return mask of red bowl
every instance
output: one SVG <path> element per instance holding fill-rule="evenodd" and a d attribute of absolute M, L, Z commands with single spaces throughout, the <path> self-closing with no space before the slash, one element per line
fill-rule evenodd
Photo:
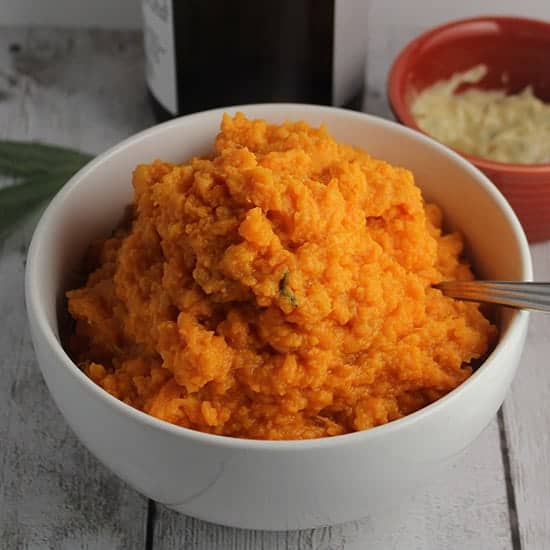
<path fill-rule="evenodd" d="M 413 95 L 439 80 L 447 79 L 457 72 L 465 71 L 482 62 L 488 67 L 487 75 L 475 86 L 482 88 L 503 88 L 510 93 L 516 93 L 531 83 L 535 95 L 544 101 L 550 102 L 550 23 L 526 18 L 485 16 L 455 21 L 429 30 L 408 44 L 397 57 L 390 71 L 388 83 L 389 102 L 396 118 L 402 123 L 421 132 L 410 111 L 410 105 Z M 535 242 L 550 238 L 550 164 L 520 164 L 504 163 L 458 152 L 484 172 L 506 197 L 516 212 L 530 241 Z"/>

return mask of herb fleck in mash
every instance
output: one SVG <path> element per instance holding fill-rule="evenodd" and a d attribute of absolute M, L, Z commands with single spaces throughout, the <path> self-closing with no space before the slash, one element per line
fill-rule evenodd
<path fill-rule="evenodd" d="M 77 323 L 68 348 L 88 376 L 117 399 L 163 420 L 205 432 L 258 439 L 299 439 L 329 436 L 370 428 L 407 415 L 445 395 L 472 374 L 471 361 L 486 354 L 497 332 L 475 305 L 445 297 L 430 285 L 445 279 L 472 279 L 468 265 L 460 259 L 463 238 L 457 233 L 443 233 L 441 209 L 424 202 L 410 172 L 375 159 L 358 149 L 337 142 L 322 128 L 313 128 L 302 122 L 273 125 L 239 115 L 224 117 L 212 157 L 191 159 L 180 165 L 157 161 L 134 169 L 134 201 L 129 219 L 111 237 L 94 243 L 90 250 L 90 269 L 86 285 L 67 293 L 69 310 Z"/>
<path fill-rule="evenodd" d="M 485 65 L 479 65 L 467 71 L 453 75 L 449 80 L 438 82 L 419 93 L 412 103 L 412 113 L 419 127 L 428 134 L 445 144 L 459 151 L 501 162 L 525 164 L 550 163 L 550 106 L 534 96 L 531 87 L 526 87 L 520 94 L 506 95 L 505 90 L 484 90 L 471 88 L 461 93 L 454 93 L 461 84 L 479 82 L 487 72 Z"/>

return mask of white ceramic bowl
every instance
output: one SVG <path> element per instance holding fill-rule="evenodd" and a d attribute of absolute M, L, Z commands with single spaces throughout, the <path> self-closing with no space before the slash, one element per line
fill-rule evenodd
<path fill-rule="evenodd" d="M 74 176 L 50 204 L 38 225 L 29 251 L 26 278 L 26 298 L 31 331 L 39 365 L 55 402 L 78 437 L 99 460 L 139 492 L 180 512 L 217 523 L 246 528 L 271 529 L 306 528 L 364 517 L 401 501 L 406 494 L 447 467 L 480 433 L 499 409 L 516 369 L 524 343 L 528 318 L 525 312 L 503 311 L 499 343 L 484 364 L 466 382 L 440 400 L 407 417 L 367 431 L 318 440 L 275 442 L 238 439 L 210 435 L 171 425 L 140 412 L 115 399 L 92 382 L 76 367 L 59 343 L 58 316 L 64 307 L 64 290 L 92 238 L 109 233 L 132 198 L 131 173 L 136 164 L 158 158 L 177 162 L 210 150 L 224 110 L 220 109 L 184 117 L 146 130 L 102 154 Z M 378 157 L 412 169 L 426 198 L 442 205 L 448 226 L 462 229 L 479 275 L 496 279 L 530 280 L 533 274 L 525 235 L 507 202 L 483 174 L 458 155 L 427 137 L 394 123 L 355 112 L 325 107 L 284 104 L 264 104 L 225 109 L 278 122 L 288 119 L 302 119 L 313 125 L 324 123 L 337 139 L 363 148 Z"/>

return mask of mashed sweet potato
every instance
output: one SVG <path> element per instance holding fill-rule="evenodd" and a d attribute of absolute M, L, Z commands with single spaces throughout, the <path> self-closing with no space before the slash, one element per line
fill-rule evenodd
<path fill-rule="evenodd" d="M 444 279 L 471 279 L 470 267 L 459 259 L 463 240 L 458 233 L 442 234 L 440 208 L 425 203 L 411 173 L 332 139 L 323 128 L 312 128 L 302 122 L 272 125 L 240 115 L 224 117 L 212 157 L 192 159 L 180 166 L 159 161 L 137 167 L 132 178 L 136 196 L 127 221 L 110 237 L 91 246 L 86 286 L 67 293 L 69 311 L 76 322 L 69 346 L 72 355 L 90 378 L 117 398 L 156 417 L 200 431 L 245 438 L 278 439 L 314 438 L 362 430 L 402 417 L 443 396 L 471 375 L 469 363 L 485 354 L 497 332 L 475 304 L 449 299 L 430 286 Z"/>

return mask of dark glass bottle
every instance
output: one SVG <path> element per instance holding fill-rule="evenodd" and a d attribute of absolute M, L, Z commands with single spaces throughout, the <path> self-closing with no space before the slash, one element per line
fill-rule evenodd
<path fill-rule="evenodd" d="M 267 102 L 295 102 L 344 105 L 357 100 L 362 88 L 365 45 L 365 0 L 143 0 L 144 31 L 147 60 L 147 80 L 154 110 L 158 119 L 163 120 L 174 116 L 222 106 Z"/>

